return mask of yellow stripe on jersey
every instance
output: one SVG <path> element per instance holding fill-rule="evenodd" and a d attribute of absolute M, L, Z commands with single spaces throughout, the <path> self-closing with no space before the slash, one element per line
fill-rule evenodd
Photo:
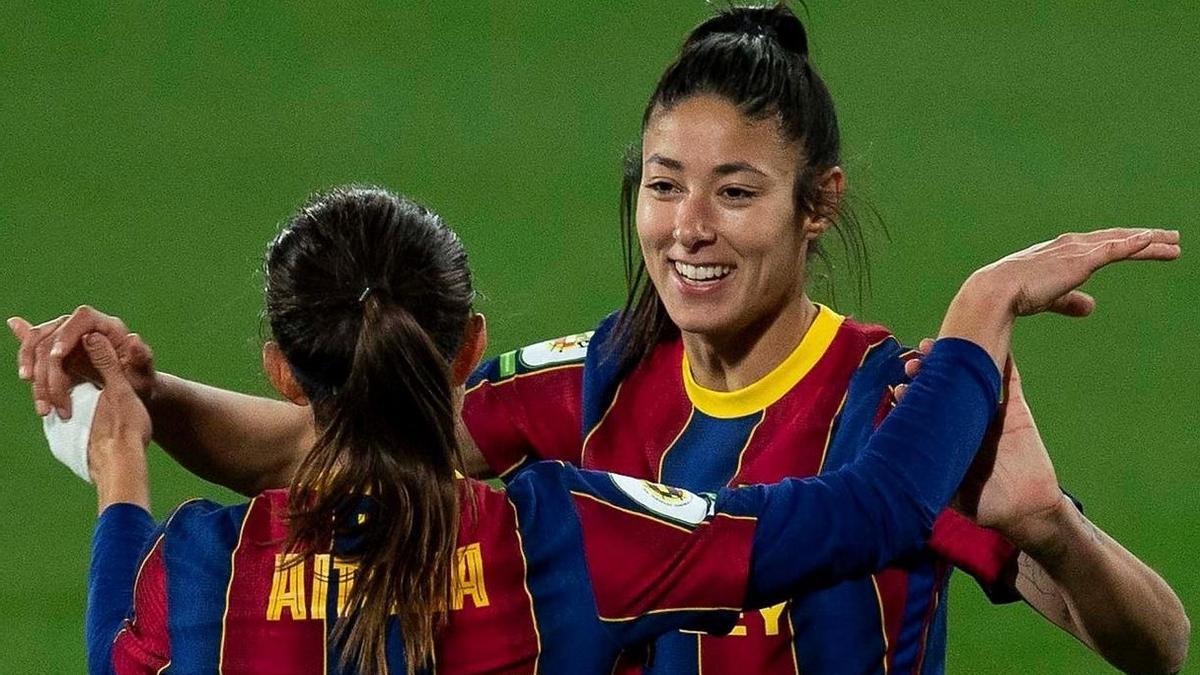
<path fill-rule="evenodd" d="M 810 372 L 832 343 L 845 317 L 818 303 L 818 313 L 811 326 L 800 343 L 787 358 L 761 379 L 741 389 L 725 392 L 706 389 L 695 381 L 685 352 L 682 362 L 682 374 L 686 392 L 693 405 L 702 412 L 711 417 L 727 419 L 741 417 L 761 411 L 780 399 Z"/>

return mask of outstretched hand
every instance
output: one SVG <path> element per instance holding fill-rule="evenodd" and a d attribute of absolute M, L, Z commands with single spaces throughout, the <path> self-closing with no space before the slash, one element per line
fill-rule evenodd
<path fill-rule="evenodd" d="M 943 321 L 940 336 L 970 339 L 989 353 L 998 367 L 1002 367 L 1009 350 L 1012 324 L 1016 317 L 1050 311 L 1071 316 L 1086 316 L 1094 310 L 1096 300 L 1078 289 L 1096 271 L 1115 262 L 1134 260 L 1173 260 L 1181 255 L 1179 231 L 1155 229 L 1113 228 L 1080 234 L 1066 234 L 1007 256 L 976 271 L 961 287 Z"/>
<path fill-rule="evenodd" d="M 1177 259 L 1181 253 L 1179 232 L 1173 230 L 1122 228 L 1112 228 L 1084 233 L 1069 233 L 1012 254 L 979 270 L 976 275 L 997 275 L 997 283 L 1014 285 L 1012 312 L 1019 317 L 1049 311 L 1075 317 L 1085 317 L 1095 309 L 1095 298 L 1077 289 L 1094 273 L 1106 265 L 1125 260 L 1148 260 L 1167 261 Z"/>

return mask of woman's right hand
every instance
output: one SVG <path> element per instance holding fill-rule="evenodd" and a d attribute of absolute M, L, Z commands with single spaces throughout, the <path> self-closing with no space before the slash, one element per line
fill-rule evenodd
<path fill-rule="evenodd" d="M 985 349 L 1002 370 L 1008 351 L 1012 324 L 1016 317 L 1048 311 L 1076 317 L 1088 316 L 1095 308 L 1095 299 L 1077 289 L 1099 269 L 1112 263 L 1127 260 L 1174 260 L 1180 256 L 1180 236 L 1178 230 L 1114 228 L 1079 234 L 1066 234 L 1007 256 L 978 270 L 963 284 L 948 311 L 940 333 L 940 337 L 959 337 L 971 340 Z"/>

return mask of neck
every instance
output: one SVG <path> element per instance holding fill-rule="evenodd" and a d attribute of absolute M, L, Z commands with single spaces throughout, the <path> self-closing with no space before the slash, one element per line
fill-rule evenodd
<path fill-rule="evenodd" d="M 718 391 L 734 391 L 745 387 L 761 379 L 782 363 L 798 346 L 811 326 L 818 312 L 817 307 L 805 294 L 796 302 L 790 303 L 783 310 L 743 328 L 730 335 L 707 335 L 683 332 L 681 337 L 695 383 L 707 389 Z"/>

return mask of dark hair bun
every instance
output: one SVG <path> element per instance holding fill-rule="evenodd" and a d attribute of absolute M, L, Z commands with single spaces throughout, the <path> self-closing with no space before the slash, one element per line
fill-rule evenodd
<path fill-rule="evenodd" d="M 731 7 L 720 12 L 694 29 L 688 37 L 684 46 L 693 44 L 711 36 L 725 34 L 769 37 L 776 41 L 783 49 L 808 58 L 808 45 L 806 32 L 802 22 L 785 3 L 781 2 L 773 6 Z"/>

